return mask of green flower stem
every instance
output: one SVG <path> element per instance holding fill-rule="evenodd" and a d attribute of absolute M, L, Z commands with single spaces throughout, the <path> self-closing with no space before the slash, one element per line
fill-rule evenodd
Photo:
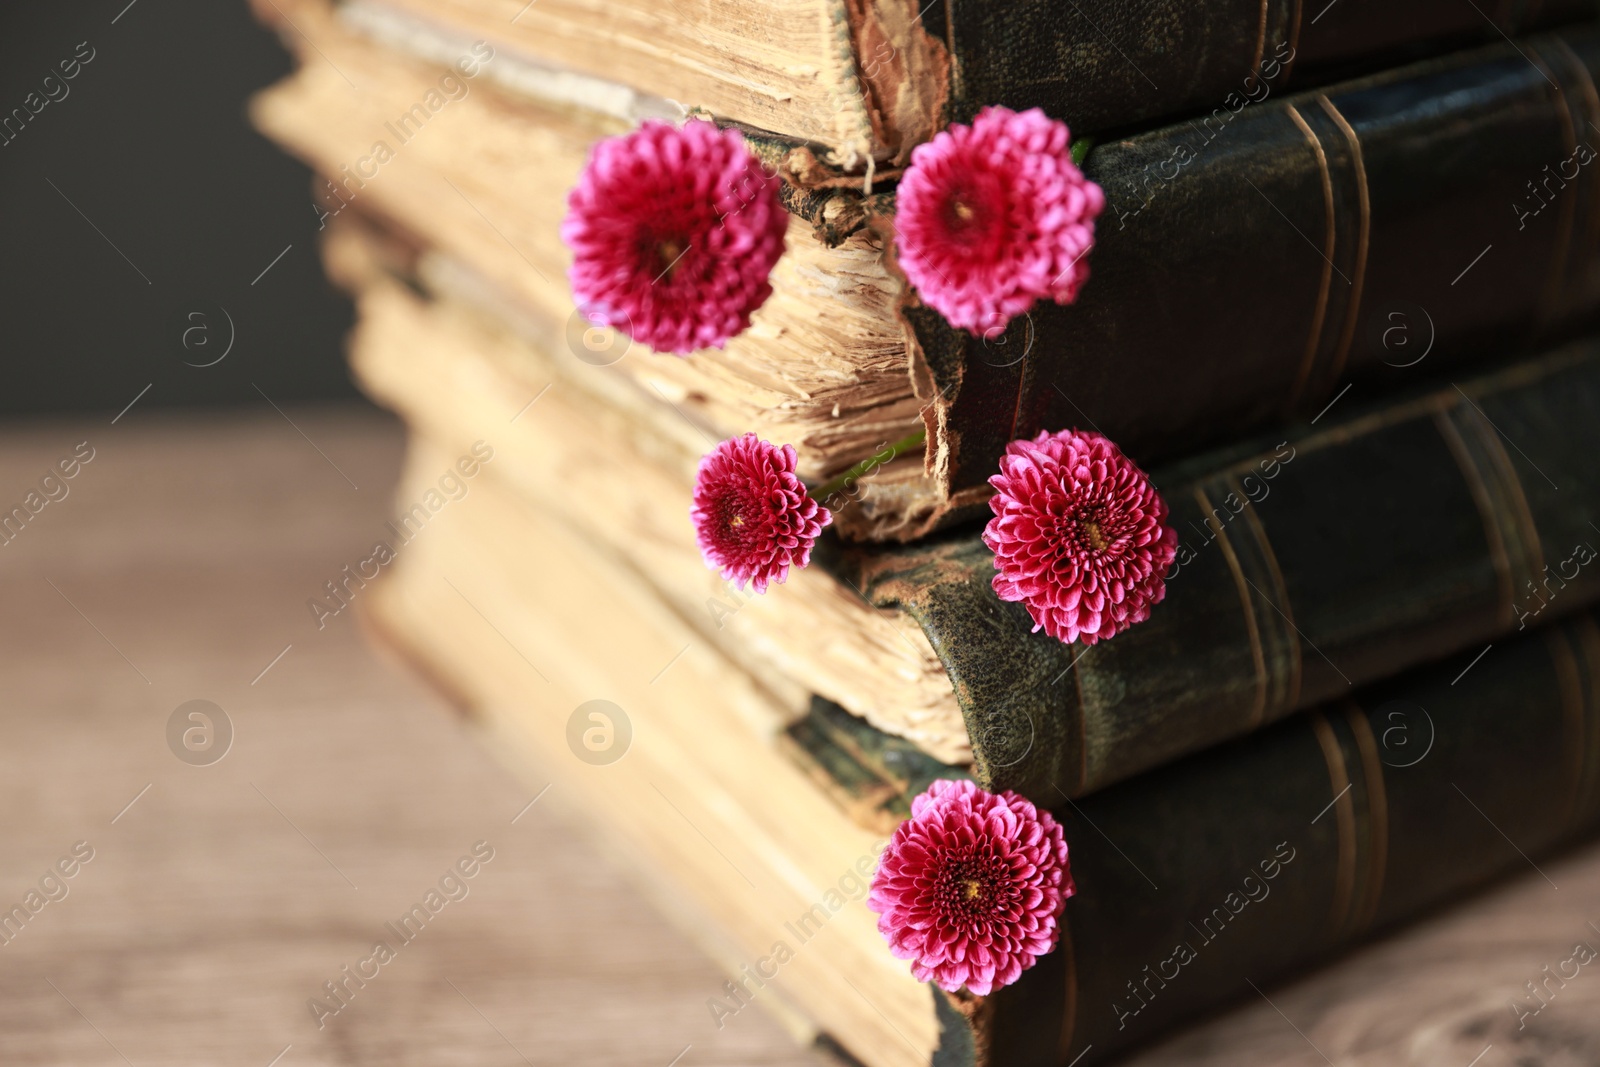
<path fill-rule="evenodd" d="M 926 431 L 922 429 L 889 446 L 886 458 L 880 452 L 859 462 L 827 482 L 813 489 L 810 494 L 812 498 L 824 504 L 828 498 L 863 477 L 877 467 L 891 462 L 904 453 L 925 443 Z"/>
<path fill-rule="evenodd" d="M 1080 167 L 1086 157 L 1093 148 L 1096 140 L 1092 137 L 1083 137 L 1073 141 L 1070 151 L 1073 162 Z"/>

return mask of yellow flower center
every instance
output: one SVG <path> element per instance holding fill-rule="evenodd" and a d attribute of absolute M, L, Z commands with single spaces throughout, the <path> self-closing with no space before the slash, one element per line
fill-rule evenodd
<path fill-rule="evenodd" d="M 680 262 L 685 252 L 685 247 L 675 240 L 669 239 L 659 243 L 656 250 L 662 270 L 657 280 L 671 281 Z"/>
<path fill-rule="evenodd" d="M 1097 551 L 1103 551 L 1109 543 L 1103 534 L 1099 525 L 1092 521 L 1085 521 L 1081 526 L 1091 546 Z"/>

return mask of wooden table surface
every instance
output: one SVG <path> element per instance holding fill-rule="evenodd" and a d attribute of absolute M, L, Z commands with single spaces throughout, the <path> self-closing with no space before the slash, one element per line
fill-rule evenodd
<path fill-rule="evenodd" d="M 587 841 L 581 813 L 533 795 L 478 749 L 434 694 L 368 649 L 349 611 L 319 629 L 305 602 L 381 537 L 403 445 L 393 423 L 358 408 L 177 416 L 135 408 L 123 418 L 32 423 L 0 434 L 0 509 L 22 501 L 49 468 L 87 440 L 95 455 L 0 553 L 0 912 L 35 905 L 19 932 L 0 935 L 0 1065 L 105 1065 L 598 1065 L 821 1064 L 766 1015 L 745 1012 L 717 1031 L 705 1006 L 723 978 Z M 1600 848 L 1588 847 L 1528 870 L 1522 877 L 1139 1056 L 1140 1067 L 1186 1064 L 1440 1064 L 1449 1067 L 1559 1067 L 1600 1064 L 1600 963 L 1579 968 L 1520 1029 L 1509 1003 L 1585 943 L 1599 947 Z M 308 1003 L 370 955 L 373 943 L 481 840 L 494 855 L 447 905 L 320 1026 Z M 213 701 L 233 726 L 231 747 L 208 766 L 182 762 L 168 743 L 169 718 L 189 700 Z M 93 855 L 67 879 L 51 874 L 77 848 Z"/>

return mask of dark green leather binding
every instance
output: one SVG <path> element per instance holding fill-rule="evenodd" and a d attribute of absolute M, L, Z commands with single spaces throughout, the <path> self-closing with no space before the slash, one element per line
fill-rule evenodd
<path fill-rule="evenodd" d="M 1532 872 L 1532 859 L 1600 823 L 1600 625 L 1587 613 L 1496 645 L 1463 674 L 1468 657 L 1417 670 L 1073 803 L 1048 804 L 1065 827 L 1077 893 L 1065 906 L 1062 944 L 1012 986 L 984 999 L 955 1002 L 929 987 L 938 1004 L 943 1046 L 932 1062 L 953 1067 L 1090 1067 L 1258 988 L 1440 901 L 1510 871 Z"/>
<path fill-rule="evenodd" d="M 1149 620 L 1091 648 L 1036 633 L 1023 605 L 1001 602 L 992 590 L 993 557 L 974 532 L 907 547 L 850 549 L 835 563 L 876 605 L 901 608 L 918 620 L 949 672 L 973 743 L 976 779 L 990 789 L 1012 788 L 1044 804 L 1091 791 L 1426 661 L 1486 644 L 1600 599 L 1600 342 L 1584 342 L 1531 362 L 1336 420 L 1333 415 L 1257 452 L 1242 447 L 1155 474 L 1180 539 L 1178 564 Z"/>
<path fill-rule="evenodd" d="M 952 117 L 963 122 L 984 104 L 1003 104 L 1019 109 L 1038 105 L 1081 132 L 1097 131 L 1165 115 L 1222 106 L 1229 97 L 1259 94 L 1263 85 L 1280 87 L 1318 69 L 1407 54 L 1419 47 L 1433 51 L 1468 46 L 1596 14 L 1593 0 L 1469 4 L 1458 0 L 1220 0 L 1010 0 L 957 0 L 927 6 L 922 17 L 930 32 L 945 39 L 954 58 Z"/>
<path fill-rule="evenodd" d="M 1461 679 L 1455 662 L 1361 691 L 1360 697 L 1304 714 L 1269 731 L 1125 784 L 1062 810 L 1079 891 L 1066 908 L 1068 939 L 1023 981 L 990 999 L 991 1064 L 1085 1067 L 1252 990 L 1445 898 L 1507 871 L 1532 872 L 1530 859 L 1595 826 L 1600 806 L 1600 627 L 1586 615 L 1494 648 Z"/>
<path fill-rule="evenodd" d="M 989 478 L 1008 441 L 1070 426 L 1098 428 L 1146 464 L 1295 416 L 1315 416 L 1353 379 L 1361 390 L 1388 390 L 1484 356 L 1527 350 L 1536 341 L 1569 333 L 1600 308 L 1600 100 L 1593 77 L 1600 68 L 1600 28 L 1586 27 L 1462 53 L 1313 93 L 1218 109 L 1193 121 L 1095 146 L 1084 167 L 1107 193 L 1089 280 L 1075 306 L 1040 305 L 988 342 L 949 327 L 936 311 L 914 305 L 903 311 L 915 335 L 935 466 L 947 512 L 927 525 L 982 513 Z"/>
<path fill-rule="evenodd" d="M 971 777 L 961 769 L 936 761 L 908 741 L 867 727 L 866 723 L 824 698 L 814 696 L 809 714 L 787 727 L 779 737 L 779 742 L 820 788 L 832 796 L 857 824 L 887 834 L 910 814 L 909 798 L 921 794 L 935 779 Z"/>

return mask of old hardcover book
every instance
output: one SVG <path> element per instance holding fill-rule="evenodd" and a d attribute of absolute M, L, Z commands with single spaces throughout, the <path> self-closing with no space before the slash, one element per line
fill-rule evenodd
<path fill-rule="evenodd" d="M 1215 112 L 1199 120 L 1097 145 L 1084 166 L 1108 196 L 1091 259 L 1092 276 L 1075 306 L 1042 305 L 987 342 L 951 328 L 931 309 L 905 308 L 913 332 L 912 359 L 935 431 L 929 458 L 939 506 L 964 515 L 982 511 L 989 477 L 1009 440 L 1068 425 L 1094 425 L 1146 462 L 1288 418 L 1316 416 L 1351 382 L 1381 391 L 1421 376 L 1453 372 L 1465 361 L 1520 349 L 1592 319 L 1600 296 L 1600 168 L 1594 165 L 1600 114 L 1593 76 L 1600 67 L 1600 30 L 1585 28 L 1464 53 L 1313 92 Z"/>
<path fill-rule="evenodd" d="M 1457 652 L 1469 657 L 1489 643 L 1600 598 L 1600 467 L 1600 344 L 1589 340 L 1532 362 L 1293 432 L 1278 447 L 1205 455 L 1153 474 L 1181 543 L 1164 598 L 1146 622 L 1095 646 L 1068 645 L 1037 632 L 1022 604 L 1002 604 L 991 590 L 992 555 L 976 535 L 951 537 L 904 548 L 848 551 L 841 572 L 879 606 L 899 606 L 918 619 L 948 669 L 966 720 L 978 778 L 989 788 L 1014 788 L 1038 801 L 1084 793 L 1419 663 Z"/>
<path fill-rule="evenodd" d="M 433 439 L 459 447 L 487 434 L 503 454 L 494 474 L 626 560 L 706 637 L 776 691 L 819 694 L 950 764 L 969 764 L 985 786 L 1017 789 L 1045 803 L 1088 792 L 1422 662 L 1455 653 L 1467 660 L 1485 645 L 1600 598 L 1600 469 L 1600 343 L 1584 343 L 1500 372 L 1362 411 L 1355 406 L 1275 442 L 1204 455 L 1154 474 L 1181 538 L 1178 563 L 1150 620 L 1098 646 L 1066 645 L 1032 629 L 1024 606 L 996 599 L 989 553 L 973 532 L 902 548 L 820 546 L 815 564 L 762 596 L 739 595 L 701 563 L 687 515 L 698 441 L 672 413 L 604 394 L 604 370 L 550 357 L 505 324 L 452 300 L 428 301 L 373 267 L 362 239 L 342 232 L 329 246 L 331 272 L 363 294 L 352 362 L 366 389 Z"/>
<path fill-rule="evenodd" d="M 839 514 L 840 533 L 856 539 L 907 539 L 984 511 L 989 477 L 1006 442 L 1044 429 L 1093 425 L 1146 465 L 1285 419 L 1316 417 L 1354 381 L 1362 392 L 1389 390 L 1570 331 L 1591 319 L 1600 297 L 1600 173 L 1589 138 L 1600 122 L 1592 71 L 1600 67 L 1600 29 L 1584 28 L 1458 54 L 1313 93 L 1221 108 L 1202 119 L 1096 145 L 1084 166 L 1108 193 L 1090 280 L 1074 307 L 1042 306 L 987 341 L 951 329 L 901 284 L 881 235 L 892 222 L 892 194 L 794 191 L 789 250 L 774 275 L 774 295 L 728 348 L 680 358 L 654 355 L 586 325 L 570 300 L 558 227 L 566 195 L 593 140 L 623 124 L 555 99 L 549 76 L 496 53 L 446 101 L 437 65 L 373 43 L 367 28 L 308 5 L 295 19 L 310 40 L 300 72 L 256 101 L 256 121 L 331 178 L 330 213 L 358 210 L 383 217 L 451 269 L 459 287 L 510 308 L 576 360 L 603 364 L 715 440 L 748 430 L 797 447 L 802 477 L 821 484 L 904 444 L 913 450 L 861 483 L 859 506 Z M 401 141 L 390 131 L 432 91 L 440 105 L 423 132 Z"/>
<path fill-rule="evenodd" d="M 314 201 L 327 224 L 361 213 L 378 217 L 424 252 L 437 283 L 463 289 L 535 329 L 548 350 L 577 365 L 600 369 L 648 398 L 673 420 L 692 419 L 694 438 L 717 440 L 748 429 L 797 447 L 803 477 L 822 482 L 922 426 L 907 368 L 904 334 L 892 308 L 900 287 L 883 263 L 875 236 L 860 228 L 833 249 L 812 237 L 810 223 L 794 218 L 785 255 L 772 276 L 774 291 L 750 329 L 720 350 L 701 351 L 688 358 L 655 355 L 614 332 L 591 327 L 574 306 L 566 275 L 570 257 L 558 234 L 567 196 L 595 139 L 627 127 L 596 112 L 536 99 L 517 89 L 530 80 L 543 85 L 549 75 L 527 71 L 514 55 L 474 53 L 470 42 L 451 47 L 435 62 L 382 46 L 331 15 L 324 4 L 302 3 L 293 20 L 306 37 L 286 37 L 303 52 L 299 71 L 252 102 L 255 123 L 326 176 L 314 188 Z M 467 79 L 452 65 L 459 59 L 477 74 Z M 920 478 L 919 464 L 901 464 Z"/>
<path fill-rule="evenodd" d="M 966 764 L 972 755 L 947 674 L 921 631 L 898 612 L 871 608 L 857 591 L 818 568 L 802 569 L 764 596 L 736 589 L 702 564 L 688 516 L 695 465 L 706 443 L 683 419 L 618 384 L 603 368 L 550 356 L 509 323 L 456 300 L 427 301 L 389 272 L 407 270 L 406 248 L 387 245 L 343 219 L 332 227 L 324 249 L 330 275 L 358 295 L 359 325 L 349 344 L 352 367 L 361 386 L 378 402 L 401 413 L 413 430 L 459 452 L 481 437 L 499 450 L 493 476 L 515 486 L 519 496 L 559 514 L 653 585 L 697 631 L 803 714 L 808 687 L 820 686 L 831 698 L 952 764 Z"/>
<path fill-rule="evenodd" d="M 539 810 L 553 805 L 584 821 L 665 915 L 680 924 L 729 975 L 729 983 L 705 990 L 706 1013 L 684 1021 L 685 1041 L 699 1043 L 742 1012 L 773 1011 L 803 1040 L 845 1048 L 871 1067 L 926 1066 L 939 1039 L 932 997 L 884 948 L 862 899 L 884 837 L 854 824 L 773 742 L 792 714 L 781 697 L 735 666 L 614 556 L 537 509 L 521 505 L 521 519 L 510 526 L 479 513 L 496 496 L 488 480 L 504 457 L 498 447 L 493 458 L 425 534 L 399 549 L 393 567 L 356 602 L 363 622 L 464 709 L 489 749 L 528 780 L 531 796 L 549 786 Z M 452 444 L 414 436 L 397 502 L 401 512 L 426 494 L 462 455 Z"/>
<path fill-rule="evenodd" d="M 794 4 L 723 0 L 691 5 L 625 0 L 539 0 L 351 0 L 352 15 L 401 36 L 423 26 L 480 38 L 560 72 L 574 93 L 580 81 L 627 82 L 632 93 L 610 93 L 622 107 L 675 104 L 787 139 L 841 173 L 895 168 L 948 121 L 965 121 L 984 104 L 1042 108 L 1085 134 L 1185 111 L 1197 111 L 1316 78 L 1319 69 L 1481 42 L 1594 13 L 1591 0 L 1555 0 L 1475 6 L 1435 0 L 1345 0 L 1334 6 L 1299 0 L 1093 0 L 1065 6 L 1041 0 L 929 2 L 925 0 L 808 0 Z"/>
<path fill-rule="evenodd" d="M 1369 687 L 1252 736 L 1182 761 L 1055 810 L 1066 828 L 1078 894 L 1067 902 L 1061 946 L 1014 985 L 986 998 L 940 998 L 942 1064 L 1056 1067 L 1101 1063 L 1187 1019 L 1196 1018 L 1362 938 L 1509 870 L 1541 873 L 1532 859 L 1600 825 L 1600 626 L 1586 613 L 1498 645 L 1467 673 L 1445 663 Z M 869 781 L 893 788 L 894 776 L 878 774 L 875 739 L 859 735 L 850 750 L 868 754 L 839 781 L 840 790 L 867 798 L 845 782 Z M 1509 1016 L 1522 1024 L 1562 982 L 1510 997 Z M 831 729 L 871 735 L 867 725 L 834 715 Z"/>
<path fill-rule="evenodd" d="M 708 1026 L 757 1004 L 780 1009 L 798 1034 L 874 1067 L 918 1064 L 1065 1067 L 1097 1063 L 1203 1013 L 1496 875 L 1523 869 L 1600 816 L 1600 628 L 1587 613 L 1496 646 L 1465 673 L 1447 662 L 1369 688 L 1074 803 L 1057 796 L 1053 809 L 1067 831 L 1078 894 L 1066 906 L 1062 944 L 1013 986 L 985 999 L 953 998 L 917 984 L 887 950 L 861 897 L 891 816 L 858 826 L 830 797 L 860 797 L 860 815 L 896 788 L 916 789 L 888 741 L 847 716 L 791 723 L 784 745 L 774 739 L 791 714 L 766 688 L 720 655 L 614 556 L 534 507 L 510 524 L 483 510 L 507 493 L 488 466 L 446 520 L 410 547 L 361 603 L 376 629 L 467 708 L 491 749 L 559 802 L 595 821 L 626 862 L 729 970 L 731 984 L 708 995 Z M 457 453 L 417 438 L 400 501 L 420 498 Z M 782 751 L 819 748 L 798 726 L 826 738 L 827 754 L 800 769 Z M 611 730 L 586 748 L 583 728 Z"/>

